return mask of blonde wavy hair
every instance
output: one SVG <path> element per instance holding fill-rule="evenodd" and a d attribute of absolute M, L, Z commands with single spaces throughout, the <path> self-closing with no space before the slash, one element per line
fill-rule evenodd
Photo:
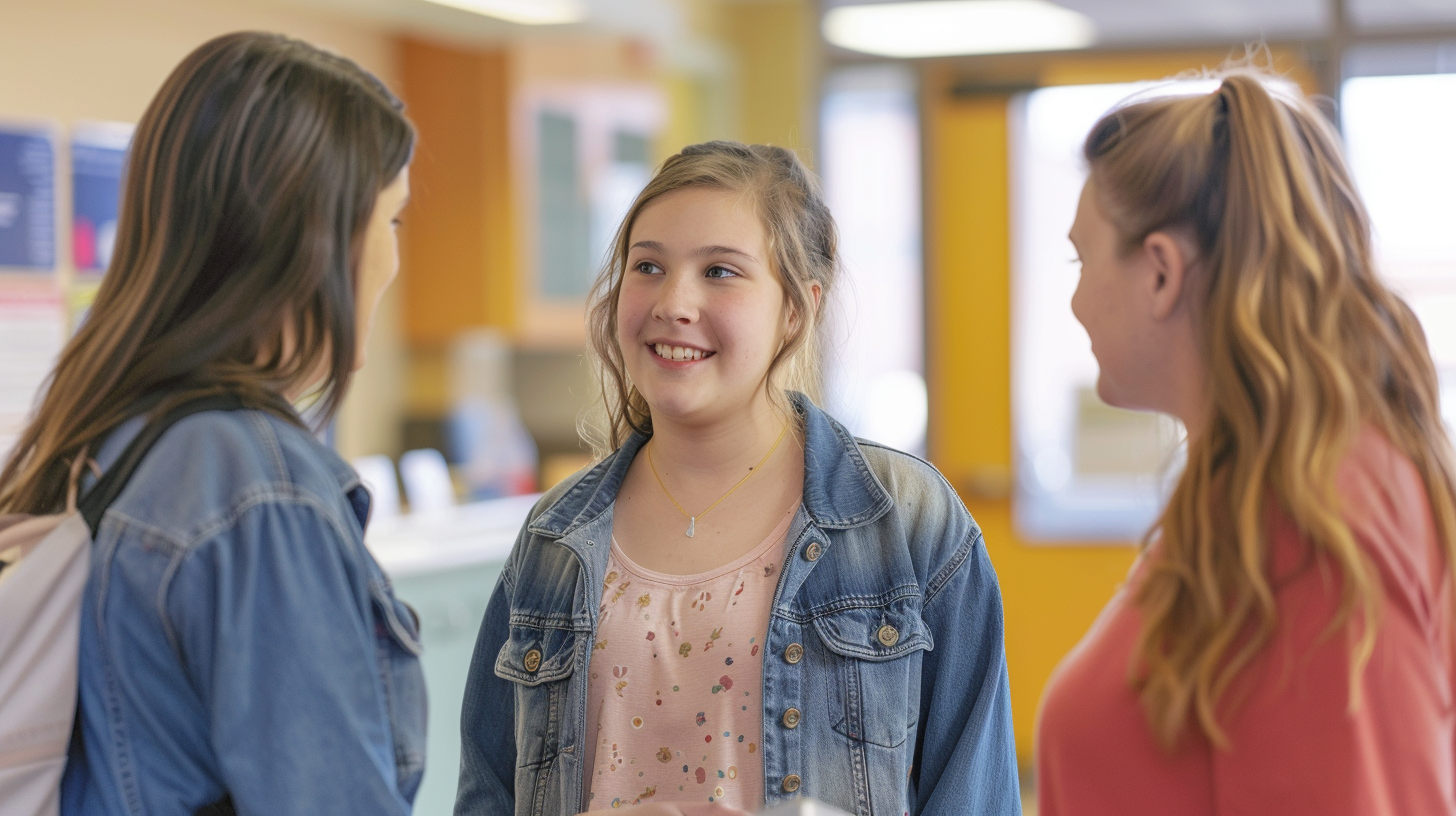
<path fill-rule="evenodd" d="M 817 401 L 821 378 L 819 335 L 827 301 L 838 269 L 837 230 L 815 177 L 791 151 L 781 147 L 715 141 L 686 147 L 666 161 L 635 200 L 616 233 L 610 255 L 588 298 L 588 355 L 600 396 L 581 422 L 578 430 L 598 460 L 613 452 L 634 432 L 651 435 L 651 408 L 630 380 L 617 338 L 619 297 L 625 273 L 632 228 L 643 209 L 664 195 L 687 188 L 709 188 L 742 194 L 752 203 L 764 229 L 771 268 L 784 288 L 786 329 L 783 343 L 765 374 L 769 397 L 784 414 L 790 414 L 787 391 L 800 391 Z M 811 289 L 816 282 L 822 288 L 817 308 Z"/>
<path fill-rule="evenodd" d="M 1350 640 L 1351 707 L 1375 644 L 1381 600 L 1380 578 L 1344 520 L 1334 486 L 1336 470 L 1363 424 L 1374 426 L 1409 458 L 1422 476 L 1447 561 L 1456 570 L 1456 493 L 1450 444 L 1439 412 L 1437 375 L 1420 324 L 1410 308 L 1379 279 L 1372 254 L 1370 224 L 1329 121 L 1298 89 L 1266 73 L 1245 67 L 1220 72 L 1221 85 L 1211 94 L 1138 100 L 1108 114 L 1091 130 L 1083 149 L 1100 202 L 1131 251 L 1157 230 L 1184 229 L 1197 243 L 1191 282 L 1208 381 L 1205 428 L 1188 441 L 1186 466 L 1158 522 L 1142 542 L 1159 548 L 1134 596 L 1144 622 L 1130 671 L 1154 733 L 1170 749 L 1193 722 L 1215 745 L 1228 746 L 1219 722 L 1220 699 L 1271 637 L 1279 614 L 1269 573 L 1268 512 L 1276 507 L 1292 519 L 1312 547 L 1311 556 L 1332 563 L 1341 579 L 1342 600 L 1325 636 L 1344 629 Z"/>

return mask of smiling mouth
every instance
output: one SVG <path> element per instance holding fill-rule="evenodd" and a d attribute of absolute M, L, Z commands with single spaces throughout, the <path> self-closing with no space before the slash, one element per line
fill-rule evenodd
<path fill-rule="evenodd" d="M 655 355 L 662 359 L 670 361 L 697 361 L 713 356 L 715 352 L 679 346 L 672 346 L 658 343 L 649 345 Z"/>

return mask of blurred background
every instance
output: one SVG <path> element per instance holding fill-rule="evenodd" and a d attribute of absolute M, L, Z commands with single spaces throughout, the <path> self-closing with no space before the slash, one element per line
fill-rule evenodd
<path fill-rule="evenodd" d="M 1003 587 L 1015 726 L 1028 776 L 1037 703 L 1046 679 L 1123 578 L 1178 462 L 1179 429 L 1167 420 L 1110 409 L 1095 398 L 1095 360 L 1067 305 L 1077 277 L 1067 233 L 1084 173 L 1077 149 L 1089 125 L 1112 104 L 1152 86 L 1179 93 L 1208 88 L 1196 75 L 1263 43 L 1267 62 L 1323 101 L 1345 139 L 1376 227 L 1383 270 L 1421 315 L 1448 390 L 1456 384 L 1456 5 L 1452 0 L 957 0 L 874 4 L 827 0 L 6 0 L 0 3 L 0 449 L 8 448 L 62 342 L 83 317 L 108 261 L 130 128 L 173 65 L 204 39 L 239 28 L 280 31 L 341 52 L 376 73 L 404 99 L 420 134 L 402 237 L 402 273 L 379 311 L 367 363 L 329 436 L 380 497 L 369 542 L 423 618 L 432 705 L 431 764 L 417 812 L 448 813 L 458 759 L 458 704 L 474 633 L 503 556 L 533 495 L 589 462 L 575 425 L 593 390 L 584 359 L 583 301 L 621 215 L 658 163 L 688 143 L 724 138 L 791 146 L 822 178 L 842 232 L 846 272 L 831 314 L 825 402 L 858 434 L 924 455 L 946 475 L 981 524 Z"/>

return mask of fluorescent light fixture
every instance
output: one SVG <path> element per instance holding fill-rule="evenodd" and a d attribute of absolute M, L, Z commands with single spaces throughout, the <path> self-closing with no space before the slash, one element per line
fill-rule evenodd
<path fill-rule="evenodd" d="M 476 13 L 521 25 L 547 25 L 577 23 L 587 19 L 587 10 L 583 0 L 427 0 L 434 3 Z"/>
<path fill-rule="evenodd" d="M 1089 17 L 1042 0 L 931 0 L 923 2 L 886 3 L 835 7 L 825 15 L 822 28 L 825 38 L 832 44 L 852 50 L 889 57 L 908 58 L 1075 49 L 1088 46 L 1095 40 L 1095 28 Z"/>

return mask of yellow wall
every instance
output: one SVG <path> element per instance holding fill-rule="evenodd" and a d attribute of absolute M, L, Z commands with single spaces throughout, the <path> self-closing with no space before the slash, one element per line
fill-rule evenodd
<path fill-rule="evenodd" d="M 1006 618 L 1006 642 L 1017 741 L 1024 768 L 1030 768 L 1037 709 L 1045 683 L 1060 659 L 1081 637 L 1126 574 L 1136 553 L 1131 541 L 1097 544 L 1027 544 L 1014 532 L 1010 494 L 1012 474 L 1010 367 L 1010 257 L 1008 96 L 1005 92 L 955 96 L 950 88 L 968 77 L 953 65 L 931 65 L 924 74 L 927 304 L 927 369 L 931 400 L 930 458 L 955 485 L 985 533 L 987 547 L 1001 582 Z M 1030 81 L 1039 85 L 1120 82 L 1161 78 L 1204 66 L 1217 66 L 1226 56 L 1220 53 L 1063 57 L 1032 62 L 1010 62 L 1006 71 L 981 75 L 988 86 Z M 1313 77 L 1289 54 L 1278 54 L 1277 67 L 1309 86 Z"/>
<path fill-rule="evenodd" d="M 812 152 L 817 146 L 819 39 L 817 23 L 818 4 L 809 0 L 752 0 L 724 4 L 719 31 L 733 55 L 738 139 L 750 143 L 765 143 L 791 148 L 812 165 Z"/>
<path fill-rule="evenodd" d="M 1029 759 L 1037 704 L 1046 679 L 1063 654 L 1076 643 L 1130 565 L 1134 552 L 1129 546 L 1052 546 L 1024 544 L 1013 531 L 1008 491 L 1011 468 L 1009 237 L 1006 96 L 987 96 L 954 100 L 939 92 L 926 107 L 927 243 L 928 378 L 931 388 L 931 457 L 958 489 L 983 530 L 1001 584 L 1006 618 L 1006 642 L 1016 734 L 1024 765 Z"/>

